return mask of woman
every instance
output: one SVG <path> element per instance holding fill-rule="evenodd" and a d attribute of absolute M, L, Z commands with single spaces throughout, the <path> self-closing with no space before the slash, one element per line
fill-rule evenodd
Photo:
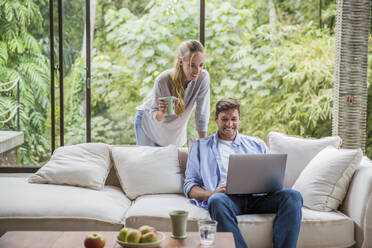
<path fill-rule="evenodd" d="M 203 45 L 198 41 L 194 40 L 190 40 L 180 44 L 176 60 L 175 67 L 160 74 L 155 81 L 152 96 L 140 106 L 137 107 L 137 111 L 135 119 L 136 145 L 159 146 L 165 146 L 172 144 L 178 146 L 182 146 L 186 143 L 187 137 L 187 124 L 192 112 L 193 107 L 196 103 L 195 120 L 196 128 L 200 138 L 206 137 L 210 111 L 210 102 L 209 75 L 207 71 L 203 69 L 206 57 L 205 51 Z M 165 115 L 168 105 L 161 97 L 174 96 L 179 99 L 175 102 L 175 115 Z"/>

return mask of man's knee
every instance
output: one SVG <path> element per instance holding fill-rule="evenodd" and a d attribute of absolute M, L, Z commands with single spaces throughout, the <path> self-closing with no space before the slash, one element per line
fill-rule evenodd
<path fill-rule="evenodd" d="M 208 202 L 208 208 L 218 208 L 225 204 L 226 204 L 227 197 L 226 194 L 222 193 L 216 193 L 209 197 Z"/>

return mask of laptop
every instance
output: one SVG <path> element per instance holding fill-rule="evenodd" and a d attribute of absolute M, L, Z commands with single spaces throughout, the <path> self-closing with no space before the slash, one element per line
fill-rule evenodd
<path fill-rule="evenodd" d="M 232 154 L 229 158 L 229 164 L 226 183 L 226 194 L 254 194 L 271 193 L 282 189 L 286 165 L 287 154 Z"/>

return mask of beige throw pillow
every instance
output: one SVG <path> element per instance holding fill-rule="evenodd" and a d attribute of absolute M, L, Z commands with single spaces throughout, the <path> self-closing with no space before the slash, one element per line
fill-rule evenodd
<path fill-rule="evenodd" d="M 146 194 L 177 193 L 183 193 L 183 176 L 179 164 L 177 147 L 173 145 L 165 147 L 151 147 L 147 146 L 127 147 L 113 147 L 112 154 L 115 168 L 117 172 L 123 190 L 129 198 L 133 200 L 139 196 Z"/>
<path fill-rule="evenodd" d="M 359 164 L 362 158 L 362 153 L 361 149 L 337 149 L 333 147 L 327 147 L 320 152 L 313 158 L 302 172 L 294 184 L 293 189 L 299 191 L 303 198 L 303 205 L 311 209 L 321 211 L 332 211 L 337 209 L 342 202 L 348 189 L 350 181 L 356 168 Z"/>
<path fill-rule="evenodd" d="M 301 172 L 310 161 L 312 159 L 322 150 L 328 146 L 332 146 L 336 148 L 339 148 L 341 144 L 341 138 L 338 136 L 325 137 L 320 139 L 310 138 L 304 138 L 293 136 L 291 136 L 276 132 L 271 132 L 267 135 L 270 153 L 274 153 L 278 154 L 283 153 L 288 154 L 287 159 L 286 172 L 285 170 L 284 188 L 291 188 Z"/>
<path fill-rule="evenodd" d="M 48 162 L 43 166 L 34 174 L 28 178 L 28 182 L 33 183 L 41 183 L 60 184 L 84 187 L 99 190 L 103 189 L 106 178 L 110 168 L 110 146 L 102 143 L 87 143 L 61 147 L 55 150 L 49 162 Z"/>

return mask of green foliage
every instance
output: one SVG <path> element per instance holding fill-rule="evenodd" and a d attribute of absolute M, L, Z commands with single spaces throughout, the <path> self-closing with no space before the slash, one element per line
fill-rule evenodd
<path fill-rule="evenodd" d="M 319 6 L 313 2 L 292 0 L 273 0 L 276 9 L 277 19 L 274 33 L 269 26 L 268 0 L 260 1 L 251 0 L 237 1 L 209 0 L 206 4 L 206 42 L 207 60 L 206 67 L 211 77 L 211 119 L 207 134 L 215 132 L 216 126 L 213 120 L 215 102 L 221 98 L 228 96 L 237 98 L 241 102 L 242 119 L 240 132 L 265 139 L 268 132 L 273 130 L 306 137 L 323 137 L 331 134 L 334 50 L 333 32 L 335 12 L 335 0 L 322 1 L 322 21 L 325 29 L 319 29 Z M 179 42 L 190 39 L 199 39 L 199 2 L 191 0 L 159 0 L 115 1 L 98 1 L 96 16 L 95 35 L 92 57 L 91 87 L 92 141 L 114 144 L 135 144 L 134 119 L 136 109 L 150 94 L 156 77 L 164 70 L 172 68 Z M 21 130 L 25 132 L 25 143 L 22 150 L 22 164 L 40 164 L 50 156 L 49 69 L 47 59 L 42 53 L 49 55 L 49 21 L 41 17 L 49 15 L 45 0 L 22 1 L 0 0 L 0 130 L 15 130 L 16 96 L 16 80 L 20 79 L 21 97 Z M 86 124 L 85 59 L 80 58 L 84 24 L 84 1 L 64 1 L 64 96 L 65 144 L 74 144 L 86 141 Z M 368 93 L 367 156 L 372 157 L 372 77 L 370 69 L 368 76 Z M 59 120 L 58 91 L 56 91 L 56 133 L 59 133 Z M 188 136 L 197 136 L 192 119 L 188 126 Z"/>
<path fill-rule="evenodd" d="M 135 143 L 135 138 L 133 125 L 136 108 L 150 92 L 154 81 L 160 72 L 171 67 L 174 61 L 176 48 L 182 40 L 198 38 L 199 6 L 195 1 L 178 2 L 173 5 L 168 5 L 169 1 L 150 1 L 145 12 L 138 17 L 127 8 L 107 10 L 105 17 L 106 38 L 107 42 L 100 50 L 96 50 L 92 57 L 92 140 L 118 144 L 129 143 Z M 81 121 L 76 121 L 72 129 L 76 130 L 81 127 Z M 75 85 L 85 84 L 81 81 L 67 80 Z M 82 98 L 75 97 L 76 100 L 82 104 Z M 75 133 L 71 133 L 68 138 L 76 137 Z M 73 142 L 68 139 L 68 143 Z"/>
<path fill-rule="evenodd" d="M 333 74 L 334 40 L 326 32 L 322 33 L 310 26 L 286 26 L 281 26 L 276 38 L 277 46 L 270 46 L 269 41 L 264 38 L 269 36 L 268 29 L 264 26 L 257 30 L 257 34 L 252 45 L 244 49 L 250 50 L 247 57 L 256 58 L 245 69 L 243 74 L 233 73 L 237 76 L 242 75 L 234 80 L 240 82 L 246 80 L 247 85 L 239 85 L 236 97 L 241 99 L 243 118 L 242 130 L 252 135 L 265 139 L 268 132 L 273 130 L 305 137 L 320 137 L 331 135 L 332 102 L 333 94 Z M 236 61 L 230 66 L 239 69 L 240 61 L 239 56 L 235 55 Z"/>
<path fill-rule="evenodd" d="M 309 1 L 303 0 L 272 0 L 276 5 L 277 10 L 280 20 L 290 23 L 296 24 L 305 23 L 312 21 L 318 28 L 320 19 L 319 12 L 320 6 L 322 11 L 321 15 L 322 15 L 321 21 L 323 25 L 327 28 L 334 28 L 335 23 L 336 5 L 336 0 Z M 322 6 L 319 5 L 321 1 Z"/>
<path fill-rule="evenodd" d="M 85 122 L 85 80 L 86 76 L 85 69 L 86 61 L 82 58 L 77 58 L 68 76 L 64 78 L 65 88 L 64 110 L 65 122 L 65 142 L 67 145 L 72 144 L 84 143 L 86 140 L 85 135 L 86 137 L 85 129 L 86 131 Z"/>
<path fill-rule="evenodd" d="M 76 58 L 81 55 L 81 52 L 83 41 L 85 17 L 85 1 L 83 0 L 72 1 L 66 0 L 62 0 L 62 11 L 63 15 L 62 19 L 63 31 L 63 49 L 64 71 L 64 77 L 68 74 Z M 41 16 L 45 18 L 40 18 L 41 28 L 35 28 L 35 24 L 31 23 L 30 29 L 29 29 L 33 36 L 37 38 L 42 48 L 43 52 L 49 59 L 50 55 L 50 42 L 49 34 L 50 30 L 49 9 L 49 1 L 41 0 L 32 0 L 32 2 L 40 7 Z M 59 59 L 58 44 L 58 6 L 56 1 L 54 4 L 54 39 L 55 45 L 54 50 L 56 65 Z"/>
<path fill-rule="evenodd" d="M 241 99 L 243 119 L 240 131 L 247 134 L 258 136 L 264 139 L 269 131 L 274 130 L 303 136 L 320 137 L 331 134 L 331 113 L 332 107 L 334 40 L 327 29 L 321 31 L 310 22 L 300 25 L 291 25 L 278 22 L 275 34 L 270 33 L 269 25 L 262 25 L 257 18 L 253 3 L 232 3 L 218 0 L 208 2 L 207 7 L 208 16 L 206 26 L 207 69 L 211 76 L 212 108 L 220 97 L 229 96 Z M 105 21 L 107 44 L 95 52 L 92 71 L 92 112 L 93 120 L 92 131 L 99 136 L 92 135 L 93 139 L 110 143 L 134 143 L 133 120 L 137 106 L 150 94 L 156 76 L 162 71 L 170 67 L 174 58 L 176 49 L 180 41 L 192 38 L 197 39 L 199 7 L 194 1 L 162 1 L 150 1 L 147 12 L 137 15 L 126 8 L 106 10 Z M 194 122 L 190 121 L 187 135 L 195 137 Z M 211 121 L 209 127 L 209 133 L 215 132 L 215 123 Z M 79 126 L 84 122 L 76 122 Z M 271 41 L 277 45 L 272 46 Z"/>
<path fill-rule="evenodd" d="M 105 46 L 107 41 L 106 37 L 107 35 L 106 30 L 107 32 L 105 21 L 105 16 L 107 11 L 114 9 L 116 10 L 125 8 L 136 16 L 141 16 L 148 12 L 146 8 L 149 1 L 147 0 L 138 0 L 134 1 L 130 0 L 122 0 L 120 1 L 98 1 L 96 12 L 95 31 L 95 37 L 94 44 L 97 49 L 103 50 Z M 116 21 L 120 21 L 120 18 L 117 18 Z"/>
<path fill-rule="evenodd" d="M 16 119 L 15 117 L 17 109 L 16 95 L 17 91 L 16 83 L 19 79 L 20 97 L 20 131 L 24 131 L 25 143 L 21 148 L 22 164 L 40 164 L 48 158 L 50 153 L 50 148 L 49 137 L 45 135 L 45 131 L 46 115 L 49 104 L 49 68 L 46 57 L 42 55 L 39 43 L 29 31 L 29 28 L 32 23 L 35 27 L 41 28 L 40 24 L 42 20 L 41 14 L 37 5 L 31 1 L 0 0 L 0 130 L 16 130 Z"/>
<path fill-rule="evenodd" d="M 102 142 L 115 144 L 133 143 L 134 137 L 133 125 L 135 108 L 139 98 L 140 84 L 134 83 L 127 71 L 126 66 L 117 65 L 126 63 L 123 61 L 115 61 L 115 54 L 94 56 L 92 63 L 92 77 L 91 84 L 92 96 L 91 100 L 92 116 L 91 131 L 92 141 L 97 142 Z M 84 59 L 79 59 L 73 68 L 72 72 L 66 80 L 72 87 L 68 89 L 67 102 L 65 109 L 68 121 L 66 124 L 66 144 L 72 144 L 80 143 L 85 141 L 85 89 L 84 91 L 85 80 L 84 69 L 85 63 Z"/>

